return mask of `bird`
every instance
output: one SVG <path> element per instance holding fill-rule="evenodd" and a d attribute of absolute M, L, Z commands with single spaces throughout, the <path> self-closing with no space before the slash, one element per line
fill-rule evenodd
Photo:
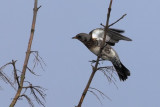
<path fill-rule="evenodd" d="M 106 34 L 106 38 L 104 47 L 102 49 L 102 53 L 101 51 L 100 57 L 102 60 L 106 60 L 111 61 L 117 73 L 120 80 L 121 81 L 125 81 L 130 75 L 130 71 L 124 66 L 120 60 L 120 59 L 117 53 L 113 48 L 112 46 L 113 46 L 121 40 L 127 41 L 131 41 L 133 40 L 127 37 L 122 35 L 123 32 L 124 34 L 124 30 L 116 29 L 112 28 L 108 28 L 108 30 Z M 97 56 L 99 55 L 99 50 L 100 52 L 101 45 L 103 41 L 105 30 L 105 28 L 96 28 L 89 32 L 89 34 L 85 33 L 80 33 L 73 37 L 71 38 L 73 39 L 77 39 L 83 43 L 89 50 Z"/>

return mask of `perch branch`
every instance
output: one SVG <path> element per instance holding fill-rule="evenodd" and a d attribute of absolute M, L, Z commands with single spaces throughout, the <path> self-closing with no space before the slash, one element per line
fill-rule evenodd
<path fill-rule="evenodd" d="M 102 42 L 101 46 L 98 57 L 97 58 L 96 63 L 94 67 L 92 66 L 93 69 L 91 75 L 85 88 L 83 92 L 77 107 L 81 107 L 81 106 L 86 95 L 92 81 L 95 74 L 97 70 L 99 61 L 101 54 L 103 48 L 105 44 L 106 36 L 108 29 L 110 15 L 112 3 L 112 0 L 110 0 L 110 2 L 107 15 L 107 19 L 106 23 L 104 36 L 103 40 L 103 44 Z"/>

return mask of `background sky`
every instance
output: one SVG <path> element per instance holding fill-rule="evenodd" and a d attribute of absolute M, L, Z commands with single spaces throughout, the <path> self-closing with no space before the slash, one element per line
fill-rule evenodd
<path fill-rule="evenodd" d="M 35 70 L 40 76 L 36 77 L 27 72 L 26 80 L 30 81 L 35 85 L 39 85 L 47 89 L 45 92 L 47 94 L 45 103 L 46 107 L 73 107 L 77 105 L 91 73 L 92 68 L 89 61 L 98 58 L 88 50 L 83 44 L 76 40 L 70 38 L 81 32 L 87 33 L 96 28 L 101 27 L 100 23 L 106 24 L 106 17 L 109 1 L 110 0 L 39 0 L 39 5 L 43 5 L 38 12 L 36 25 L 35 36 L 33 41 L 32 50 L 36 51 L 38 50 L 40 55 L 46 63 L 44 67 L 45 71 L 41 70 L 39 65 Z M 100 97 L 102 102 L 102 106 L 92 93 L 87 93 L 82 107 L 160 107 L 160 84 L 159 86 L 160 79 L 159 77 L 160 73 L 159 69 L 160 49 L 160 27 L 159 29 L 160 21 L 160 1 L 158 0 L 150 1 L 152 0 L 113 0 L 110 23 L 114 22 L 124 14 L 128 14 L 125 18 L 112 27 L 125 30 L 124 35 L 130 37 L 133 41 L 131 42 L 121 41 L 114 47 L 119 55 L 122 62 L 131 72 L 131 76 L 124 82 L 119 81 L 118 77 L 116 77 L 117 81 L 116 80 L 117 89 L 113 83 L 109 83 L 105 77 L 101 72 L 97 72 L 92 82 L 91 87 L 97 88 L 110 97 L 111 101 L 106 98 L 104 99 Z M 22 70 L 24 59 L 30 33 L 33 11 L 34 0 L 1 0 L 0 5 L 0 61 L 0 66 L 1 66 L 9 62 L 13 59 L 18 60 L 17 64 L 17 69 Z M 15 94 L 14 90 L 0 79 L 0 87 L 1 85 L 0 94 L 0 107 L 8 107 L 12 100 Z M 15 107 L 29 107 L 28 102 L 24 99 L 18 101 Z M 4 70 L 9 76 L 13 76 L 11 67 L 9 67 Z M 33 64 L 33 55 L 29 62 L 30 68 Z M 35 107 L 41 107 L 34 101 Z M 112 64 L 106 61 L 105 65 L 110 65 Z"/>

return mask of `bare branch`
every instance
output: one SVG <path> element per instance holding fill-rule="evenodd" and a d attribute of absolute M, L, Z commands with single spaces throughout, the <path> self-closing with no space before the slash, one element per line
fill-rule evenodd
<path fill-rule="evenodd" d="M 16 88 L 14 86 L 14 84 L 10 78 L 2 71 L 0 71 L 0 76 L 4 82 L 9 83 L 15 90 Z"/>
<path fill-rule="evenodd" d="M 102 103 L 100 99 L 96 93 L 90 90 L 87 91 L 91 92 L 94 96 L 95 95 L 98 100 L 101 104 L 102 106 Z"/>
<path fill-rule="evenodd" d="M 33 75 L 40 76 L 38 75 L 34 72 L 28 67 L 27 68 Z"/>
<path fill-rule="evenodd" d="M 37 11 L 43 6 L 40 5 L 37 9 Z"/>
<path fill-rule="evenodd" d="M 39 104 L 45 107 L 45 105 L 44 104 L 36 94 L 37 91 L 38 93 L 43 99 L 45 102 L 45 98 L 46 94 L 43 93 L 43 88 L 39 87 L 33 87 L 29 89 L 31 90 L 31 92 L 36 100 L 38 104 Z"/>
<path fill-rule="evenodd" d="M 101 23 L 100 24 L 100 25 L 104 27 L 106 26 Z"/>
<path fill-rule="evenodd" d="M 116 80 L 113 75 L 113 74 L 118 75 L 114 72 L 115 70 L 113 66 L 108 66 L 106 67 L 100 67 L 98 68 L 99 70 L 100 71 L 104 74 L 108 81 L 113 83 L 116 87 L 118 90 L 118 87 L 115 82 L 116 82 Z M 107 73 L 108 73 L 108 74 L 107 75 Z"/>
<path fill-rule="evenodd" d="M 12 65 L 12 62 L 10 62 L 4 65 L 0 68 L 0 76 L 4 82 L 9 83 L 11 86 L 12 87 L 15 89 L 16 89 L 14 86 L 14 84 L 11 79 L 11 78 L 8 77 L 3 71 L 6 66 L 11 65 Z"/>
<path fill-rule="evenodd" d="M 8 65 L 12 64 L 12 62 L 10 62 L 6 64 L 1 67 L 0 70 L 1 71 Z"/>
<path fill-rule="evenodd" d="M 37 14 L 39 8 L 37 8 L 38 0 L 35 0 L 34 4 L 33 15 L 32 25 L 30 34 L 30 38 L 28 44 L 27 50 L 25 58 L 23 67 L 20 79 L 20 86 L 17 91 L 10 105 L 10 107 L 14 107 L 14 105 L 15 105 L 17 101 L 20 96 L 21 92 L 23 88 L 24 81 L 27 67 L 31 51 L 31 48 L 34 35 L 35 27 L 36 20 Z"/>
<path fill-rule="evenodd" d="M 15 64 L 17 60 L 16 61 L 12 60 L 13 70 L 14 68 L 13 72 L 14 70 L 14 79 L 17 83 L 18 85 L 18 89 L 20 87 L 19 78 L 19 76 L 17 74 L 17 70 Z"/>
<path fill-rule="evenodd" d="M 42 56 L 41 58 L 38 52 L 39 51 L 31 51 L 31 52 L 34 56 L 35 57 L 34 61 L 34 65 L 32 71 L 33 71 L 36 66 L 36 65 L 40 64 L 41 67 L 44 72 L 43 64 L 44 65 L 46 66 L 46 65 L 43 59 L 42 60 Z"/>
<path fill-rule="evenodd" d="M 46 94 L 44 93 L 45 89 L 39 86 L 34 86 L 33 88 L 36 90 L 43 99 L 45 102 L 45 98 Z"/>
<path fill-rule="evenodd" d="M 127 14 L 125 14 L 122 16 L 116 21 L 108 26 L 109 27 L 113 26 L 115 24 L 125 17 Z M 104 27 L 106 26 L 101 23 L 100 24 L 100 25 Z"/>
<path fill-rule="evenodd" d="M 125 17 L 127 14 L 125 14 L 122 16 L 116 21 L 108 26 L 109 27 L 113 26 L 115 24 Z"/>
<path fill-rule="evenodd" d="M 98 66 L 101 53 L 103 48 L 105 44 L 106 36 L 108 29 L 110 15 L 112 3 L 112 0 L 110 0 L 110 2 L 107 15 L 107 19 L 105 29 L 103 41 L 101 45 L 101 46 L 98 57 L 97 58 L 96 63 L 94 67 L 93 68 L 92 66 L 93 70 L 87 84 L 83 92 L 79 102 L 78 105 L 78 107 L 81 107 L 82 104 L 88 90 L 88 88 L 89 88 L 93 78 L 97 70 Z"/>
<path fill-rule="evenodd" d="M 92 89 L 100 93 L 100 94 L 103 99 L 105 97 L 110 100 L 111 102 L 111 99 L 109 97 L 99 90 L 95 88 L 90 87 L 90 89 Z M 103 97 L 103 96 L 104 96 L 104 97 Z"/>
<path fill-rule="evenodd" d="M 32 101 L 27 95 L 23 94 L 19 97 L 25 97 L 31 107 L 34 107 L 34 105 Z"/>
<path fill-rule="evenodd" d="M 32 86 L 32 85 L 29 81 L 28 84 L 29 82 L 29 86 L 22 87 L 26 90 L 25 91 L 24 94 L 28 88 L 29 89 L 31 90 L 31 94 L 33 95 L 37 102 L 39 104 L 43 106 L 46 106 L 44 104 L 39 97 L 38 97 L 36 93 L 38 93 L 43 100 L 45 101 L 45 98 L 46 94 L 44 94 L 44 91 L 47 89 L 45 89 L 40 86 Z"/>

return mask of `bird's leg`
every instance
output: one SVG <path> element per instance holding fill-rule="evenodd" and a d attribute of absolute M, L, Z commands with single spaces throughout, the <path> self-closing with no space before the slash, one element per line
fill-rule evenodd
<path fill-rule="evenodd" d="M 107 46 L 107 43 L 105 43 L 105 44 L 102 48 L 102 49 Z"/>

